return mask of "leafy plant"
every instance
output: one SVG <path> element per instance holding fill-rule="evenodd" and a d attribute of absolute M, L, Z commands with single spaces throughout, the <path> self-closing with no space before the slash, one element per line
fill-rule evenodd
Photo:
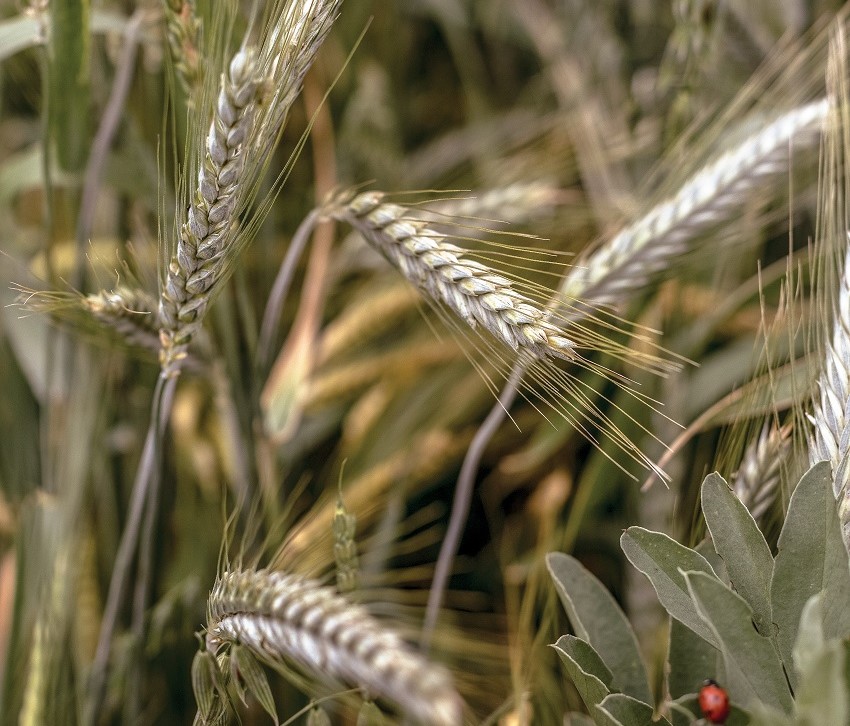
<path fill-rule="evenodd" d="M 552 553 L 547 558 L 547 566 L 575 634 L 563 636 L 553 645 L 596 725 L 643 726 L 650 723 L 688 724 L 701 716 L 696 699 L 703 680 L 714 679 L 728 690 L 733 708 L 727 724 L 817 724 L 843 726 L 850 716 L 850 672 L 845 668 L 850 651 L 850 563 L 839 524 L 829 464 L 821 461 L 804 474 L 793 493 L 774 556 L 751 514 L 719 474 L 711 474 L 702 483 L 701 502 L 708 534 L 696 549 L 685 547 L 663 533 L 632 526 L 621 535 L 621 548 L 630 562 L 649 579 L 670 619 L 669 642 L 664 668 L 664 691 L 655 698 L 649 688 L 647 669 L 626 616 L 602 584 L 571 555 Z"/>

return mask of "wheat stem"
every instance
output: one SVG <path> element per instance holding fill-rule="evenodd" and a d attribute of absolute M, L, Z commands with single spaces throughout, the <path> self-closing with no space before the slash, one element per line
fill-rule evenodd
<path fill-rule="evenodd" d="M 321 679 L 349 684 L 363 688 L 369 696 L 387 699 L 412 719 L 425 724 L 455 726 L 462 722 L 462 702 L 447 670 L 428 661 L 409 647 L 398 634 L 375 619 L 362 607 L 349 602 L 331 588 L 299 576 L 265 570 L 253 571 L 227 572 L 217 580 L 208 600 L 208 648 L 214 652 L 224 644 L 238 643 L 269 663 L 279 665 L 296 665 Z"/>

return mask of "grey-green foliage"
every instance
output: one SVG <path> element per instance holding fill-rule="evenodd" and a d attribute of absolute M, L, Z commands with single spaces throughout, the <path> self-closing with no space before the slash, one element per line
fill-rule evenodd
<path fill-rule="evenodd" d="M 671 701 L 658 708 L 665 716 L 653 722 L 654 700 L 648 690 L 646 672 L 627 618 L 605 588 L 571 556 L 555 553 L 547 558 L 549 569 L 576 636 L 564 635 L 554 646 L 596 725 L 642 726 L 652 723 L 690 724 L 700 714 L 696 696 L 704 678 L 716 678 L 729 692 L 733 708 L 726 724 L 778 724 L 844 726 L 850 718 L 850 671 L 847 667 L 850 635 L 850 562 L 841 535 L 828 464 L 822 461 L 804 475 L 792 495 L 775 558 L 754 520 L 719 474 L 707 476 L 702 488 L 702 506 L 710 537 L 699 546 L 707 557 L 659 533 L 632 526 L 621 536 L 621 544 L 629 561 L 647 576 L 672 620 L 666 670 Z M 720 555 L 726 568 L 711 567 Z"/>

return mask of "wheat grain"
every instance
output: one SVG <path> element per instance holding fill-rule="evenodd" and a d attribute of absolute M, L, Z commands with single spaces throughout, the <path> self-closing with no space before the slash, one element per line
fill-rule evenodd
<path fill-rule="evenodd" d="M 445 304 L 474 329 L 479 324 L 515 351 L 527 351 L 535 360 L 551 357 L 572 359 L 575 345 L 559 327 L 549 322 L 545 311 L 513 288 L 509 279 L 480 263 L 464 257 L 464 251 L 402 206 L 384 202 L 384 193 L 374 191 L 360 194 L 348 201 L 334 205 L 329 211 L 330 216 L 349 224 L 386 257 L 406 278 L 436 301 Z"/>
<path fill-rule="evenodd" d="M 364 689 L 369 695 L 390 701 L 408 717 L 424 724 L 455 726 L 462 722 L 462 702 L 446 669 L 429 662 L 409 647 L 398 634 L 373 618 L 364 608 L 350 603 L 331 588 L 295 575 L 263 570 L 224 573 L 217 581 L 208 600 L 208 648 L 214 652 L 224 644 L 238 643 L 266 661 L 276 665 L 296 664 L 321 680 L 350 684 Z"/>
<path fill-rule="evenodd" d="M 829 109 L 828 100 L 821 99 L 785 113 L 739 144 L 699 170 L 672 196 L 620 232 L 573 267 L 562 283 L 561 291 L 567 298 L 593 302 L 597 304 L 615 304 L 625 299 L 668 265 L 671 259 L 687 251 L 689 243 L 697 236 L 729 216 L 751 192 L 788 169 L 789 149 L 792 145 L 797 149 L 812 148 L 818 143 Z"/>
<path fill-rule="evenodd" d="M 790 449 L 790 426 L 770 427 L 766 426 L 755 441 L 750 444 L 745 451 L 733 484 L 733 491 L 739 499 L 748 509 L 755 520 L 762 518 L 775 499 L 780 479 L 781 467 Z"/>

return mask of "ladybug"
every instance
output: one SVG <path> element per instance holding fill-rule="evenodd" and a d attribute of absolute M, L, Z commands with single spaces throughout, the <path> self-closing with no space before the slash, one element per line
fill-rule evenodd
<path fill-rule="evenodd" d="M 711 724 L 724 724 L 729 715 L 730 711 L 729 697 L 727 693 L 715 680 L 709 679 L 703 683 L 698 696 L 698 702 L 703 715 Z"/>

